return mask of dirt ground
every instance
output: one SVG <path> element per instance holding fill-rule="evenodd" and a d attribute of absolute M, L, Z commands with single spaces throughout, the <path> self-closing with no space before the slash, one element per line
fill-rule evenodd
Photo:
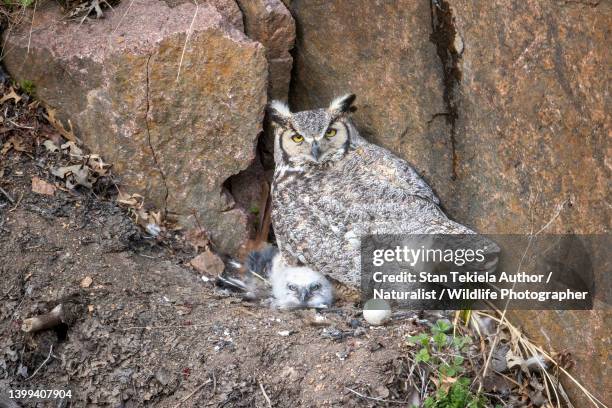
<path fill-rule="evenodd" d="M 416 319 L 404 319 L 383 328 L 368 328 L 356 307 L 346 305 L 324 313 L 315 321 L 315 311 L 273 311 L 227 294 L 184 264 L 195 255 L 177 239 L 171 243 L 149 240 L 117 204 L 96 198 L 92 192 L 76 193 L 59 190 L 51 197 L 31 192 L 31 177 L 52 181 L 45 165 L 22 154 L 4 155 L 2 186 L 14 202 L 0 194 L 0 390 L 33 389 L 72 389 L 71 401 L 20 402 L 20 406 L 202 407 L 207 406 L 243 407 L 350 406 L 388 405 L 372 399 L 382 395 L 389 400 L 405 398 L 394 376 L 407 348 L 405 337 L 420 330 Z M 47 312 L 60 303 L 68 304 L 78 313 L 74 324 L 34 334 L 21 332 L 22 319 Z M 82 279 L 91 278 L 89 286 Z M 353 391 L 373 398 L 361 397 Z"/>

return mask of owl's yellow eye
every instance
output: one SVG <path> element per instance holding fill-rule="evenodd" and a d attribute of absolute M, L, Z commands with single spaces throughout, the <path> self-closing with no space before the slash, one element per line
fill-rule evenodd
<path fill-rule="evenodd" d="M 334 129 L 331 128 L 326 131 L 325 136 L 326 137 L 330 138 L 336 135 L 337 131 Z"/>
<path fill-rule="evenodd" d="M 291 138 L 292 141 L 296 143 L 300 143 L 304 141 L 304 137 L 300 135 L 296 134 L 294 134 Z"/>

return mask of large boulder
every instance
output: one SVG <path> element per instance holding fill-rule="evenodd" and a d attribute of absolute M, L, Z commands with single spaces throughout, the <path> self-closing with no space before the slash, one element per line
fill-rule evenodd
<path fill-rule="evenodd" d="M 507 233 L 549 232 L 606 233 L 610 231 L 609 191 L 610 165 L 606 160 L 610 147 L 610 127 L 608 82 L 611 59 L 608 42 L 612 3 L 603 1 L 459 0 L 426 2 L 349 0 L 333 2 L 322 0 L 285 0 L 295 19 L 297 28 L 294 75 L 290 100 L 295 109 L 325 105 L 332 96 L 349 90 L 359 94 L 355 122 L 368 139 L 385 146 L 413 163 L 435 188 L 451 217 L 484 233 Z M 589 312 L 521 312 L 512 317 L 541 343 L 560 351 L 570 348 L 577 359 L 574 374 L 601 398 L 610 387 L 607 363 L 610 344 L 609 327 L 610 311 L 604 310 Z M 575 406 L 588 406 L 582 399 Z"/>
<path fill-rule="evenodd" d="M 265 46 L 269 67 L 269 75 L 268 94 L 271 99 L 287 100 L 293 63 L 293 59 L 289 51 L 293 48 L 295 39 L 295 23 L 289 11 L 280 0 L 237 0 L 244 16 L 245 32 L 250 38 L 259 42 Z"/>
<path fill-rule="evenodd" d="M 268 69 L 264 47 L 248 38 L 214 7 L 212 2 L 204 2 L 197 7 L 192 3 L 177 4 L 171 9 L 165 2 L 156 0 L 136 0 L 122 3 L 112 11 L 108 11 L 104 20 L 81 24 L 63 21 L 57 5 L 48 3 L 37 10 L 32 27 L 26 26 L 6 34 L 4 64 L 16 80 L 33 80 L 39 97 L 71 121 L 85 145 L 114 165 L 114 170 L 121 178 L 122 192 L 144 194 L 150 203 L 178 216 L 184 224 L 193 224 L 196 216 L 222 250 L 235 251 L 247 234 L 248 224 L 245 211 L 236 207 L 233 198 L 222 185 L 228 178 L 246 168 L 253 159 L 256 139 L 261 130 L 266 98 Z"/>

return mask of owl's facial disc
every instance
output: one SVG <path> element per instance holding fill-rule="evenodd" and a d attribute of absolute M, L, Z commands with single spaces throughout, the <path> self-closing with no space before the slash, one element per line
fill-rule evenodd
<path fill-rule="evenodd" d="M 300 165 L 307 163 L 316 165 L 325 163 L 335 158 L 340 158 L 346 151 L 349 140 L 348 130 L 346 126 L 342 121 L 338 120 L 325 127 L 318 128 L 316 133 L 306 131 L 306 129 L 294 130 L 294 127 L 284 130 L 281 136 L 281 147 L 286 154 L 289 161 L 295 164 Z"/>

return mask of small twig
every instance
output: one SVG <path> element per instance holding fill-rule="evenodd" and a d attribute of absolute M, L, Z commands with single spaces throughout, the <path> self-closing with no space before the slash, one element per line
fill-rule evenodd
<path fill-rule="evenodd" d="M 146 330 L 161 329 L 167 329 L 188 328 L 197 328 L 205 326 L 203 325 L 170 325 L 166 326 L 129 326 L 131 327 L 118 328 L 121 330 L 135 330 L 142 329 Z"/>
<path fill-rule="evenodd" d="M 1 186 L 0 188 L 0 192 L 9 200 L 11 204 L 15 204 L 15 202 L 13 198 L 11 197 L 9 193 L 5 191 Z"/>
<path fill-rule="evenodd" d="M 12 120 L 8 120 L 8 122 L 15 126 L 15 127 L 23 129 L 34 130 L 37 128 L 29 126 L 28 126 L 17 123 Z"/>
<path fill-rule="evenodd" d="M 9 213 L 14 211 L 20 204 L 23 198 L 24 194 L 25 193 L 21 193 L 20 197 L 11 209 L 8 210 Z"/>
<path fill-rule="evenodd" d="M 264 387 L 262 383 L 260 381 L 259 385 L 263 395 L 266 400 L 269 407 L 271 408 L 272 406 L 272 404 L 270 399 L 266 392 Z"/>
<path fill-rule="evenodd" d="M 38 1 L 36 0 L 35 0 L 34 4 L 32 18 L 29 33 L 27 48 L 26 56 L 29 55 L 31 43 L 32 34 L 33 28 L 37 5 Z"/>
<path fill-rule="evenodd" d="M 24 320 L 21 328 L 23 332 L 31 333 L 43 330 L 54 327 L 58 325 L 64 321 L 64 317 L 63 308 L 62 304 L 59 304 L 48 313 L 30 318 Z"/>
<path fill-rule="evenodd" d="M 193 30 L 193 26 L 196 19 L 196 17 L 198 13 L 199 6 L 197 1 L 194 1 L 196 8 L 190 25 L 188 31 L 186 35 L 185 41 L 178 67 L 176 81 L 178 83 L 180 75 L 181 68 L 186 50 L 188 42 L 192 34 Z"/>
<path fill-rule="evenodd" d="M 381 402 L 390 403 L 405 404 L 405 402 L 403 401 L 399 401 L 387 400 L 382 398 L 376 397 L 371 397 L 360 393 L 350 388 L 346 387 L 345 388 L 345 389 L 358 396 L 361 398 L 374 401 Z"/>
<path fill-rule="evenodd" d="M 185 402 L 206 385 L 210 383 L 211 381 L 209 378 L 208 380 L 204 382 L 197 387 L 188 395 L 181 400 L 180 401 L 180 402 L 175 405 L 174 408 L 178 408 Z"/>
<path fill-rule="evenodd" d="M 117 25 L 110 34 L 109 37 L 115 33 L 122 23 L 124 19 L 130 10 L 134 2 L 134 0 L 131 0 L 125 12 L 122 16 L 118 24 Z"/>
<path fill-rule="evenodd" d="M 270 282 L 259 274 L 251 270 L 248 271 L 257 278 L 261 280 L 266 284 L 269 286 L 271 286 Z"/>
<path fill-rule="evenodd" d="M 47 357 L 42 363 L 34 372 L 32 375 L 25 379 L 27 381 L 33 378 L 39 371 L 50 359 L 52 355 L 53 345 L 51 343 L 49 353 Z"/>
<path fill-rule="evenodd" d="M 264 181 L 260 207 L 264 210 L 260 212 L 259 227 L 259 231 L 257 232 L 256 241 L 258 243 L 266 242 L 268 240 L 271 224 L 271 200 L 270 187 L 267 181 Z"/>

